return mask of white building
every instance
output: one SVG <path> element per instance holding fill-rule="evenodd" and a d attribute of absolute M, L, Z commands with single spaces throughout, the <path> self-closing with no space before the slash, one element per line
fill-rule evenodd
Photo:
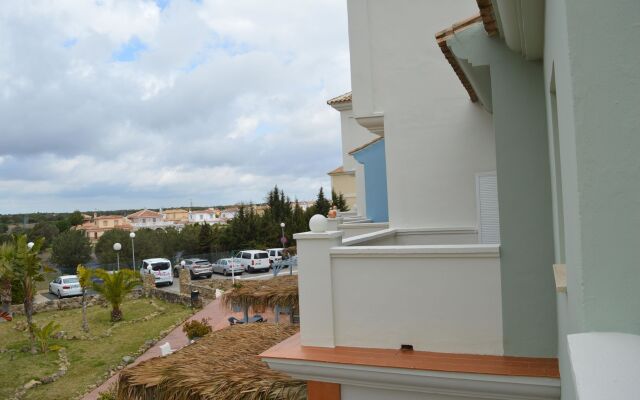
<path fill-rule="evenodd" d="M 143 209 L 127 216 L 127 218 L 131 223 L 134 230 L 146 228 L 149 229 L 157 229 L 172 228 L 181 229 L 184 225 L 171 220 L 166 220 L 162 210 L 159 212 L 147 209 Z"/>
<path fill-rule="evenodd" d="M 202 210 L 190 210 L 188 218 L 190 224 L 199 223 L 216 224 L 221 223 L 221 217 L 218 217 L 216 210 L 210 208 Z"/>

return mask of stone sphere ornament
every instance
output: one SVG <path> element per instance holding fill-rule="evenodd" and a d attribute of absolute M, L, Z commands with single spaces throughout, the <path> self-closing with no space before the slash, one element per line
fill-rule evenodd
<path fill-rule="evenodd" d="M 322 233 L 327 231 L 327 218 L 320 214 L 313 215 L 309 222 L 309 225 L 311 232 L 318 233 Z"/>

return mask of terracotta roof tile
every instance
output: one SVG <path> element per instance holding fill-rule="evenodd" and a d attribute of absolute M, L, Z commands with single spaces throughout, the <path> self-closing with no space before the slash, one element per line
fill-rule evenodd
<path fill-rule="evenodd" d="M 127 218 L 131 219 L 134 218 L 161 218 L 162 216 L 161 214 L 155 211 L 145 209 L 136 212 L 127 216 Z"/>
<path fill-rule="evenodd" d="M 478 14 L 454 24 L 452 27 L 439 32 L 435 35 L 437 43 L 464 87 L 467 91 L 472 102 L 478 102 L 478 97 L 473 87 L 447 44 L 447 40 L 454 36 L 458 32 L 463 30 L 473 25 L 482 21 L 482 17 Z"/>
<path fill-rule="evenodd" d="M 493 36 L 498 33 L 498 29 L 492 2 L 492 0 L 476 0 L 479 8 L 485 30 L 489 36 Z"/>
<path fill-rule="evenodd" d="M 357 152 L 364 149 L 369 146 L 385 138 L 381 137 L 378 137 L 368 142 L 355 148 L 348 152 L 349 155 L 352 155 Z"/>
<path fill-rule="evenodd" d="M 350 102 L 352 101 L 352 93 L 351 91 L 349 92 L 333 98 L 327 101 L 328 106 L 329 105 L 340 104 Z"/>

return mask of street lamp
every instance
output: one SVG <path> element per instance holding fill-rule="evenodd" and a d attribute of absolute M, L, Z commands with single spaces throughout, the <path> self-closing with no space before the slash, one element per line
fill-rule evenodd
<path fill-rule="evenodd" d="M 135 257 L 134 240 L 135 236 L 136 236 L 134 232 L 131 232 L 129 236 L 130 236 L 131 240 L 132 248 L 132 259 L 133 265 L 132 263 L 134 273 L 135 271 Z"/>
<path fill-rule="evenodd" d="M 28 249 L 31 250 L 34 246 L 34 242 L 28 242 L 27 245 Z"/>
<path fill-rule="evenodd" d="M 122 245 L 119 243 L 114 243 L 113 248 L 113 249 L 116 253 L 117 257 L 117 270 L 120 271 L 119 262 L 119 252 L 122 248 Z"/>
<path fill-rule="evenodd" d="M 285 223 L 283 222 L 281 222 L 280 225 L 282 234 L 281 238 L 281 242 L 284 248 L 286 241 L 286 240 L 284 232 Z"/>

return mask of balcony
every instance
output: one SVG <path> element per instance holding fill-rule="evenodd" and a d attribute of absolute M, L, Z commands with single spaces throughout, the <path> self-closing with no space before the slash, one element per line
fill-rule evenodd
<path fill-rule="evenodd" d="M 448 229 L 385 229 L 345 239 L 343 231 L 309 232 L 296 235 L 299 255 L 299 283 L 300 287 L 301 343 L 307 346 L 330 347 L 341 346 L 386 349 L 398 349 L 403 345 L 412 345 L 415 351 L 499 355 L 503 355 L 501 286 L 499 245 L 477 244 L 477 234 L 473 228 L 452 228 Z"/>

